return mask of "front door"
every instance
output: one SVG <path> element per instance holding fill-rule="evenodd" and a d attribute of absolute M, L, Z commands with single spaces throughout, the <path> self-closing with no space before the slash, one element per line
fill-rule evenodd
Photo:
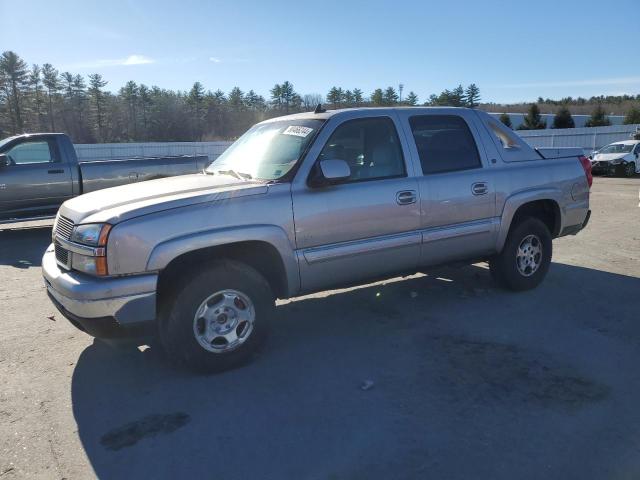
<path fill-rule="evenodd" d="M 9 165 L 0 167 L 0 218 L 14 218 L 34 216 L 43 214 L 54 213 L 64 201 L 72 196 L 72 189 L 71 172 L 68 164 L 61 162 L 53 141 L 34 138 L 33 140 L 23 141 L 7 149 L 4 153 L 9 161 Z"/>
<path fill-rule="evenodd" d="M 411 174 L 407 164 L 408 156 L 400 141 L 394 119 L 389 116 L 375 116 L 344 121 L 335 128 L 321 150 L 311 171 L 312 176 L 319 161 L 326 159 L 346 160 L 351 170 L 351 176 L 339 185 L 311 187 L 306 178 L 293 184 L 293 204 L 296 240 L 303 291 L 317 290 L 361 280 L 395 271 L 415 268 L 418 261 L 421 236 L 419 232 L 420 220 L 420 206 L 417 180 Z"/>

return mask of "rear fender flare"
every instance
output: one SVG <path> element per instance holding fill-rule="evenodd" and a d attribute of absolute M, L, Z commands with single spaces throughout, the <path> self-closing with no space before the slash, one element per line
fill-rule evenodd
<path fill-rule="evenodd" d="M 523 205 L 532 202 L 542 200 L 552 200 L 558 204 L 560 212 L 560 229 L 562 231 L 565 214 L 562 200 L 562 191 L 555 188 L 541 188 L 524 191 L 517 193 L 507 198 L 502 212 L 500 225 L 497 238 L 497 251 L 500 252 L 504 246 L 508 234 L 516 211 Z"/>

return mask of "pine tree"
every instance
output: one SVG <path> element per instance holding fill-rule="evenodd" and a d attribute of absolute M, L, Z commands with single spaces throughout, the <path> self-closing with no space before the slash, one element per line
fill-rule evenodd
<path fill-rule="evenodd" d="M 337 87 L 333 86 L 327 94 L 327 103 L 332 105 L 333 109 L 337 109 L 341 104 L 343 97 L 343 93 L 342 88 Z"/>
<path fill-rule="evenodd" d="M 474 82 L 466 88 L 465 93 L 465 102 L 467 106 L 471 108 L 475 108 L 479 105 L 480 99 L 480 90 Z"/>
<path fill-rule="evenodd" d="M 377 88 L 371 95 L 371 103 L 375 106 L 380 106 L 384 105 L 384 94 L 382 90 L 383 89 Z"/>
<path fill-rule="evenodd" d="M 624 119 L 624 124 L 630 125 L 631 124 L 640 124 L 640 108 L 634 107 L 632 107 L 627 113 Z"/>
<path fill-rule="evenodd" d="M 228 96 L 228 104 L 231 109 L 236 112 L 239 112 L 245 109 L 245 104 L 244 93 L 240 88 L 236 86 L 230 92 Z"/>
<path fill-rule="evenodd" d="M 105 105 L 105 95 L 102 89 L 106 86 L 108 82 L 104 80 L 100 74 L 91 74 L 88 76 L 89 80 L 89 93 L 94 110 L 94 119 L 95 123 L 94 125 L 98 141 L 104 141 L 104 127 Z"/>
<path fill-rule="evenodd" d="M 571 114 L 567 106 L 565 105 L 560 108 L 557 112 L 554 117 L 552 128 L 556 129 L 563 128 L 575 128 L 575 123 Z"/>
<path fill-rule="evenodd" d="M 389 106 L 390 106 L 394 105 L 398 103 L 399 96 L 398 95 L 393 87 L 390 86 L 385 89 L 383 96 L 383 104 Z"/>
<path fill-rule="evenodd" d="M 43 92 L 43 85 L 42 81 L 41 70 L 38 65 L 34 64 L 29 75 L 29 81 L 31 93 L 33 101 L 33 105 L 37 120 L 38 129 L 43 132 L 45 128 L 45 123 L 44 118 L 45 114 L 43 108 L 44 103 Z"/>
<path fill-rule="evenodd" d="M 48 108 L 48 114 L 50 127 L 50 131 L 55 131 L 55 127 L 54 102 L 60 89 L 60 85 L 58 76 L 58 72 L 50 63 L 45 63 L 42 68 L 43 84 L 47 90 Z"/>
<path fill-rule="evenodd" d="M 590 117 L 585 124 L 585 127 L 589 127 L 608 126 L 611 124 L 609 120 L 606 116 L 606 113 L 604 109 L 601 105 L 598 105 Z"/>
<path fill-rule="evenodd" d="M 204 106 L 204 100 L 205 92 L 204 88 L 200 82 L 195 82 L 190 91 L 187 98 L 187 104 L 190 106 L 193 123 L 193 134 L 196 139 L 201 140 L 203 133 L 203 126 L 205 113 Z"/>
<path fill-rule="evenodd" d="M 546 129 L 546 122 L 543 122 L 537 103 L 532 103 L 529 108 L 528 112 L 524 119 L 524 123 L 517 128 L 520 130 L 529 130 Z"/>
<path fill-rule="evenodd" d="M 8 101 L 13 133 L 22 133 L 24 128 L 23 107 L 23 95 L 27 87 L 29 70 L 27 64 L 17 54 L 12 51 L 5 51 L 0 57 L 0 74 L 3 78 L 2 85 L 3 83 Z"/>
<path fill-rule="evenodd" d="M 354 102 L 355 106 L 359 107 L 360 106 L 364 103 L 364 98 L 362 90 L 358 88 L 354 88 L 356 89 L 353 89 Z"/>
<path fill-rule="evenodd" d="M 418 103 L 418 96 L 412 91 L 410 91 L 404 103 L 410 106 L 416 106 Z"/>
<path fill-rule="evenodd" d="M 465 106 L 466 104 L 465 92 L 463 86 L 460 84 L 451 92 L 450 97 L 452 106 L 459 107 Z"/>
<path fill-rule="evenodd" d="M 504 124 L 506 126 L 512 129 L 512 124 L 510 116 L 505 112 L 506 113 L 502 113 L 499 118 L 500 122 Z"/>

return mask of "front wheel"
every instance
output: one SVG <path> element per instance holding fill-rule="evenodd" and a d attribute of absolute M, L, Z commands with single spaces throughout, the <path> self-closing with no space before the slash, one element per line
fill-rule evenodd
<path fill-rule="evenodd" d="M 492 275 L 499 285 L 515 291 L 521 291 L 535 288 L 542 282 L 549 268 L 552 256 L 552 240 L 551 235 L 547 227 L 543 222 L 536 218 L 529 217 L 522 220 L 512 228 L 508 235 L 501 253 L 490 260 L 489 264 Z"/>
<path fill-rule="evenodd" d="M 636 167 L 634 162 L 630 162 L 625 165 L 624 169 L 624 173 L 625 177 L 630 178 L 634 176 Z"/>
<path fill-rule="evenodd" d="M 186 280 L 180 289 L 176 291 L 161 314 L 159 329 L 161 343 L 168 354 L 175 361 L 185 364 L 193 370 L 204 372 L 218 372 L 239 366 L 249 361 L 265 338 L 274 309 L 274 296 L 267 281 L 254 269 L 247 265 L 233 261 L 221 261 L 193 273 L 187 272 L 180 278 Z"/>

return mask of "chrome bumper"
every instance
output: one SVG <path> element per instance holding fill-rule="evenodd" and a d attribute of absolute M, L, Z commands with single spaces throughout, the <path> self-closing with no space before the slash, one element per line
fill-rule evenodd
<path fill-rule="evenodd" d="M 72 317 L 83 324 L 94 319 L 113 318 L 118 325 L 127 326 L 155 320 L 156 314 L 156 294 L 157 274 L 149 274 L 109 278 L 99 278 L 73 271 L 62 270 L 57 264 L 53 245 L 50 245 L 44 255 L 42 261 L 42 271 L 46 287 L 56 306 L 67 318 Z"/>

